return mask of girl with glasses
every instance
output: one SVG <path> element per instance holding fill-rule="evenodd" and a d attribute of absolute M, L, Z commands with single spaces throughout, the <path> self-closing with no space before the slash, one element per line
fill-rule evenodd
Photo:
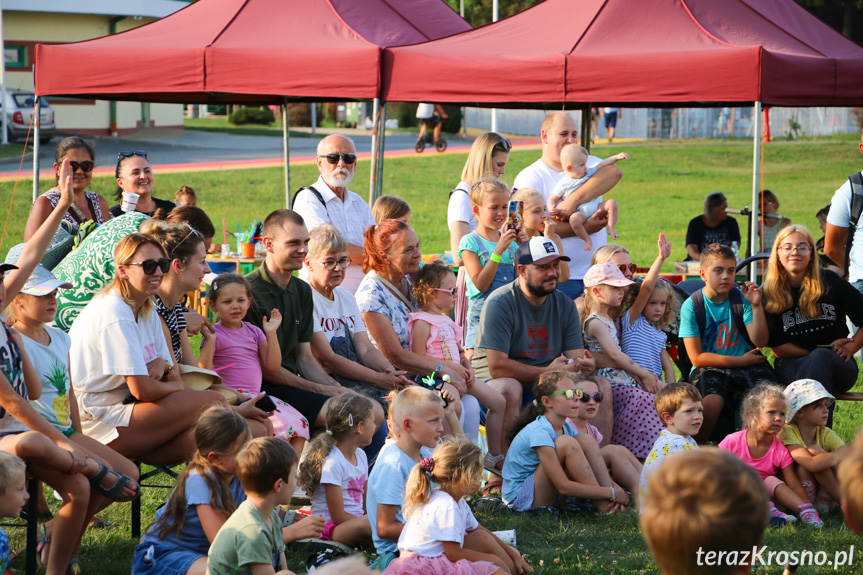
<path fill-rule="evenodd" d="M 597 428 L 590 423 L 596 416 L 604 397 L 592 376 L 581 376 L 576 383 L 579 387 L 575 389 L 579 401 L 576 410 L 576 416 L 569 420 L 580 434 L 586 434 L 593 438 L 599 446 L 604 438 Z M 630 493 L 636 493 L 639 483 L 642 467 L 641 463 L 625 446 L 608 444 L 600 448 L 600 452 L 612 477 Z"/>
<path fill-rule="evenodd" d="M 856 381 L 859 369 L 853 355 L 863 347 L 863 330 L 859 327 L 850 336 L 845 318 L 849 318 L 857 326 L 863 326 L 863 295 L 849 283 L 832 272 L 822 269 L 814 250 L 815 241 L 808 229 L 800 225 L 790 225 L 780 230 L 772 247 L 763 286 L 764 311 L 770 336 L 768 343 L 776 357 L 774 368 L 780 383 L 787 385 L 799 379 L 816 379 L 834 396 L 849 390 Z M 832 405 L 827 426 L 832 426 Z"/>
<path fill-rule="evenodd" d="M 95 155 L 92 146 L 80 137 L 67 137 L 59 142 L 56 147 L 54 167 L 56 176 L 55 186 L 37 198 L 32 207 L 24 232 L 24 240 L 27 241 L 47 218 L 60 201 L 59 176 L 63 161 L 68 159 L 73 172 L 72 183 L 74 195 L 73 202 L 63 219 L 77 230 L 85 222 L 91 220 L 100 225 L 112 217 L 106 199 L 100 195 L 87 189 L 91 182 L 95 159 Z"/>
<path fill-rule="evenodd" d="M 607 514 L 623 510 L 629 503 L 629 496 L 623 488 L 612 480 L 596 441 L 587 434 L 579 433 L 568 420 L 577 416 L 580 400 L 577 391 L 578 386 L 569 373 L 561 371 L 551 371 L 543 374 L 534 386 L 533 393 L 535 399 L 523 410 L 509 432 L 510 446 L 503 469 L 502 499 L 512 510 L 523 511 L 544 507 L 557 507 L 568 497 L 590 499 L 600 513 Z"/>
<path fill-rule="evenodd" d="M 411 349 L 419 355 L 426 355 L 454 368 L 461 365 L 467 372 L 468 394 L 473 396 L 488 409 L 486 420 L 488 447 L 484 460 L 484 466 L 498 475 L 503 466 L 504 455 L 502 439 L 506 401 L 503 395 L 485 383 L 476 380 L 470 361 L 466 356 L 460 342 L 462 338 L 462 329 L 448 315 L 453 306 L 456 288 L 456 278 L 450 269 L 439 261 L 420 268 L 413 286 L 414 298 L 420 311 L 409 314 L 408 330 L 411 336 Z"/>

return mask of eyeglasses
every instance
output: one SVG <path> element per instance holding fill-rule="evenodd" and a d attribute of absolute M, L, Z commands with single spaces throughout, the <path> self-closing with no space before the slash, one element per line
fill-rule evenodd
<path fill-rule="evenodd" d="M 130 151 L 120 151 L 118 154 L 118 160 L 134 156 L 139 156 L 147 159 L 147 152 L 143 150 L 132 150 Z"/>
<path fill-rule="evenodd" d="M 332 271 L 336 269 L 337 266 L 343 270 L 348 268 L 352 262 L 351 258 L 347 257 L 344 257 L 338 260 L 329 260 L 322 262 L 324 269 L 328 271 Z"/>
<path fill-rule="evenodd" d="M 328 154 L 324 155 L 317 156 L 321 158 L 326 158 L 327 162 L 332 165 L 338 164 L 340 160 L 343 160 L 346 165 L 350 165 L 354 164 L 357 158 L 356 154 L 350 153 L 345 154 L 333 153 Z"/>
<path fill-rule="evenodd" d="M 636 264 L 632 263 L 628 264 L 621 264 L 617 266 L 620 271 L 625 274 L 628 269 L 632 274 L 636 272 L 637 268 Z"/>
<path fill-rule="evenodd" d="M 82 162 L 70 161 L 69 164 L 74 174 L 78 169 L 85 173 L 91 173 L 95 165 L 93 161 L 84 161 Z"/>
<path fill-rule="evenodd" d="M 167 258 L 162 258 L 157 261 L 155 260 L 145 260 L 141 262 L 128 262 L 122 265 L 140 265 L 145 275 L 153 275 L 158 267 L 162 272 L 164 274 L 168 272 L 170 268 L 171 260 Z"/>
<path fill-rule="evenodd" d="M 448 289 L 437 288 L 433 288 L 435 292 L 436 291 L 447 293 L 448 293 L 453 296 L 455 296 L 457 291 L 457 287 L 453 287 Z"/>
<path fill-rule="evenodd" d="M 576 390 L 581 392 L 579 399 L 585 403 L 589 403 L 591 398 L 597 403 L 601 403 L 604 397 L 601 392 L 594 393 L 593 395 L 585 393 L 580 389 Z"/>
<path fill-rule="evenodd" d="M 812 249 L 810 245 L 806 244 L 802 244 L 795 246 L 789 243 L 780 245 L 778 249 L 785 254 L 789 254 L 795 252 L 804 255 L 808 254 Z"/>
<path fill-rule="evenodd" d="M 581 399 L 583 398 L 583 392 L 580 388 L 572 389 L 570 388 L 550 394 L 549 393 L 549 397 L 560 395 L 564 395 L 567 400 L 572 400 L 576 398 Z"/>

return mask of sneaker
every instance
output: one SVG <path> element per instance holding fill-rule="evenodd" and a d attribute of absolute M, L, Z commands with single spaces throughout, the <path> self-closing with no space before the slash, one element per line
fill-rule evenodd
<path fill-rule="evenodd" d="M 803 523 L 809 525 L 816 528 L 821 528 L 824 526 L 823 522 L 815 509 L 810 507 L 810 508 L 800 511 L 800 518 Z"/>
<path fill-rule="evenodd" d="M 777 518 L 785 520 L 786 523 L 792 523 L 797 521 L 797 517 L 784 513 L 777 508 L 771 502 L 770 507 L 770 518 Z"/>
<path fill-rule="evenodd" d="M 777 527 L 784 526 L 788 523 L 784 518 L 771 516 L 769 519 L 768 527 Z"/>
<path fill-rule="evenodd" d="M 500 513 L 508 513 L 512 510 L 498 497 L 482 497 L 477 499 L 473 502 L 472 507 L 475 512 L 491 514 Z"/>

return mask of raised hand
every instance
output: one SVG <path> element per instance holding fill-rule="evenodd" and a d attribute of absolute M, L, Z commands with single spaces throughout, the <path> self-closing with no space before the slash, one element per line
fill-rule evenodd
<path fill-rule="evenodd" d="M 270 314 L 269 318 L 264 319 L 262 323 L 263 331 L 266 333 L 275 333 L 282 321 L 282 316 L 278 309 L 274 308 Z"/>

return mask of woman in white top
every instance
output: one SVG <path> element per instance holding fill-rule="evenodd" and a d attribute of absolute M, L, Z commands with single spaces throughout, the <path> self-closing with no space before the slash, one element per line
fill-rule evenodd
<path fill-rule="evenodd" d="M 70 356 L 71 377 L 79 407 L 82 431 L 131 459 L 139 459 L 150 464 L 170 465 L 185 461 L 195 452 L 191 431 L 200 412 L 209 405 L 224 401 L 220 393 L 207 391 L 187 391 L 183 387 L 152 298 L 158 291 L 164 274 L 169 268 L 170 261 L 161 245 L 148 235 L 131 234 L 119 242 L 114 252 L 116 268 L 114 280 L 85 307 L 70 330 L 72 345 Z"/>

